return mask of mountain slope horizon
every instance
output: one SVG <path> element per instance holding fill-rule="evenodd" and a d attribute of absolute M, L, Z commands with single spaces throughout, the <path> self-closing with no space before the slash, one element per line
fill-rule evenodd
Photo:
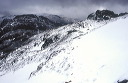
<path fill-rule="evenodd" d="M 111 14 L 104 15 L 110 19 L 103 18 L 104 14 L 100 14 L 104 11 L 99 11 L 100 16 L 96 17 L 96 19 L 91 19 L 95 17 L 95 15 L 90 17 L 84 21 L 79 22 L 67 25 L 52 29 L 47 30 L 43 32 L 41 32 L 30 37 L 27 41 L 28 43 L 24 45 L 9 53 L 7 57 L 5 59 L 1 59 L 0 62 L 0 79 L 3 83 L 7 83 L 10 81 L 14 83 L 43 83 L 41 82 L 50 83 L 86 83 L 102 83 L 100 82 L 107 83 L 119 83 L 123 82 L 123 80 L 127 79 L 128 74 L 127 73 L 128 66 L 126 65 L 125 64 L 127 60 L 127 35 L 128 37 L 127 30 L 127 21 L 128 23 L 127 13 L 123 15 L 114 17 L 108 17 L 112 15 Z M 17 78 L 18 75 L 19 76 L 21 77 L 16 80 L 13 78 Z"/>

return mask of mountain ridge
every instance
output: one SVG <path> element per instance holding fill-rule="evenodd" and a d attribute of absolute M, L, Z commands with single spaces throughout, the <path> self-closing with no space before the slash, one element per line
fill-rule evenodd
<path fill-rule="evenodd" d="M 48 18 L 49 16 L 45 17 L 44 16 L 38 16 L 33 14 L 15 15 L 15 16 L 3 17 L 3 20 L 2 19 L 0 24 L 0 42 L 1 44 L 0 44 L 0 48 L 1 49 L 0 52 L 1 52 L 1 59 L 2 59 L 7 56 L 12 51 L 20 47 L 21 46 L 26 44 L 26 40 L 27 40 L 34 35 L 38 34 L 38 33 L 48 30 L 48 29 L 53 29 L 53 28 L 56 28 L 60 26 L 67 25 L 67 24 L 72 24 L 73 23 L 72 20 L 69 20 L 67 19 L 69 21 L 63 20 L 63 18 L 58 16 L 51 15 L 50 19 Z M 54 19 L 55 17 L 59 17 L 59 19 Z M 53 21 L 52 19 L 54 19 Z M 54 17 L 54 18 L 51 18 Z M 59 19 L 61 19 L 59 20 Z M 61 21 L 60 21 L 61 20 Z M 3 55 L 2 54 L 3 54 Z"/>
<path fill-rule="evenodd" d="M 94 13 L 90 13 L 92 14 L 88 15 L 87 19 L 98 20 L 98 21 L 109 20 L 113 18 L 119 17 L 124 15 L 128 14 L 127 12 L 123 13 L 117 14 L 112 11 L 108 10 L 98 10 Z"/>
<path fill-rule="evenodd" d="M 84 35 L 90 35 L 89 33 L 96 30 L 97 29 L 102 27 L 109 23 L 112 24 L 113 22 L 116 23 L 115 21 L 121 20 L 125 18 L 127 19 L 127 15 L 126 15 L 118 17 L 112 19 L 99 21 L 99 20 L 88 19 L 84 21 L 79 22 L 63 26 L 54 29 L 50 29 L 43 32 L 37 34 L 29 38 L 28 39 L 28 44 L 18 48 L 12 52 L 7 56 L 7 58 L 0 60 L 0 72 L 1 78 L 7 75 L 11 72 L 16 72 L 23 69 L 25 72 L 24 67 L 25 69 L 28 64 L 28 71 L 30 67 L 30 69 L 25 76 L 26 78 L 30 80 L 30 83 L 33 82 L 33 83 L 36 82 L 32 79 L 39 75 L 43 73 L 47 75 L 50 76 L 52 73 L 54 77 L 56 76 L 58 76 L 58 78 L 61 78 L 61 76 L 65 76 L 64 78 L 62 83 L 69 83 L 67 82 L 76 83 L 83 83 L 84 81 L 89 82 L 94 82 L 98 83 L 97 80 L 100 81 L 97 77 L 93 79 L 93 75 L 92 77 L 87 77 L 90 79 L 86 80 L 87 79 L 81 80 L 77 79 L 77 76 L 84 76 L 80 79 L 84 78 L 84 77 L 86 74 L 91 75 L 91 73 L 90 74 L 86 72 L 91 72 L 89 71 L 89 69 L 93 70 L 93 68 L 91 68 L 93 62 L 91 63 L 92 60 L 99 57 L 94 56 L 96 58 L 90 57 L 89 61 L 87 58 L 89 57 L 83 58 L 81 52 L 84 52 L 84 49 L 77 50 L 73 50 L 78 48 L 78 49 L 83 46 L 85 45 L 88 46 L 86 43 L 88 43 L 85 37 L 87 37 Z M 100 51 L 96 49 L 88 52 L 88 50 L 91 48 L 87 47 L 85 54 L 88 53 L 94 53 L 92 52 L 98 53 L 94 51 L 97 50 L 99 53 Z M 101 69 L 106 67 L 106 64 L 99 64 L 101 63 L 95 65 L 101 66 L 100 67 Z M 88 69 L 87 71 L 85 67 L 85 70 L 80 64 L 87 66 Z M 83 40 L 80 39 L 86 40 L 85 43 L 82 42 L 81 41 L 82 45 L 79 43 L 78 42 Z M 53 83 L 56 83 L 58 81 L 56 79 L 56 82 L 55 81 L 53 77 Z M 82 71 L 85 72 L 85 75 L 82 75 Z M 49 83 L 51 79 L 49 80 L 45 80 Z M 75 53 L 73 54 L 72 55 L 72 50 Z M 42 78 L 47 78 L 47 76 L 45 76 Z M 87 65 L 85 65 L 89 62 L 91 62 Z M 77 66 L 80 67 L 78 70 Z M 51 72 L 49 75 L 46 73 L 48 73 Z M 99 58 L 100 57 L 104 58 L 100 55 Z M 96 40 L 93 42 L 97 41 L 99 40 Z M 90 43 L 92 42 L 94 41 L 90 41 Z M 93 72 L 94 74 L 97 72 Z M 75 52 L 75 51 L 77 51 L 79 52 Z M 98 60 L 101 61 L 101 59 Z M 76 56 L 73 55 L 78 55 Z M 85 61 L 86 63 L 83 62 Z"/>

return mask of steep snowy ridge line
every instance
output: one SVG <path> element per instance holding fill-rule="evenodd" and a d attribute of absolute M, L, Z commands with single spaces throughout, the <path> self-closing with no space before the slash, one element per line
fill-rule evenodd
<path fill-rule="evenodd" d="M 77 77 L 72 77 L 77 75 L 75 75 L 77 73 L 79 78 L 79 73 L 79 72 L 76 73 L 74 75 L 73 70 L 75 72 L 76 69 L 76 72 L 78 68 L 74 67 L 77 66 L 82 68 L 82 65 L 79 65 L 79 62 L 77 63 L 76 61 L 80 61 L 80 63 L 82 63 L 78 57 L 78 60 L 76 59 L 77 57 L 72 54 L 70 55 L 71 52 L 78 47 L 76 43 L 76 45 L 72 44 L 72 42 L 77 41 L 82 38 L 87 34 L 105 25 L 110 22 L 110 23 L 114 21 L 126 18 L 128 16 L 123 16 L 125 17 L 121 17 L 102 22 L 92 21 L 94 20 L 88 20 L 81 22 L 76 23 L 71 25 L 67 25 L 53 30 L 49 30 L 43 33 L 41 33 L 30 38 L 29 40 L 32 40 L 29 44 L 17 49 L 14 52 L 10 53 L 6 60 L 4 60 L 0 61 L 1 64 L 0 67 L 1 78 L 3 74 L 3 76 L 9 75 L 7 74 L 11 72 L 17 73 L 16 72 L 25 68 L 26 68 L 25 66 L 33 64 L 36 64 L 32 70 L 27 73 L 28 74 L 27 77 L 30 78 L 30 83 L 32 82 L 35 83 L 32 81 L 34 77 L 35 78 L 41 75 L 41 73 L 44 73 L 44 75 L 51 72 L 51 74 L 55 71 L 57 75 L 61 76 L 62 75 L 67 76 L 62 83 L 66 83 L 66 81 L 70 83 L 82 83 L 85 81 L 89 83 L 98 83 L 97 79 L 95 76 L 95 69 L 92 73 L 88 70 L 84 71 L 88 75 L 94 75 L 93 77 L 89 77 L 89 79 L 83 81 L 77 80 Z M 84 68 L 79 70 L 79 71 L 82 70 L 82 71 L 87 68 L 86 67 Z M 104 68 L 104 64 L 101 64 L 100 65 L 102 65 L 101 68 Z M 85 75 L 81 75 L 83 76 L 82 78 L 86 77 Z M 91 68 L 92 67 L 87 65 L 87 67 Z M 99 66 L 99 65 L 96 67 L 98 70 Z M 86 58 L 87 62 L 89 61 Z M 34 76 L 33 78 L 30 77 Z M 86 65 L 85 63 L 84 67 Z M 99 69 L 98 71 L 99 74 Z M 82 73 L 81 71 L 80 74 Z M 57 82 L 52 82 L 55 83 Z M 68 77 L 68 81 L 67 79 Z"/>

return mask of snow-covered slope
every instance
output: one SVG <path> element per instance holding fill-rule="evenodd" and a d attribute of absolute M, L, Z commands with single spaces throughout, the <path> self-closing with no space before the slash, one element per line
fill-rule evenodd
<path fill-rule="evenodd" d="M 48 29 L 52 29 L 62 26 L 73 23 L 74 22 L 67 19 L 66 21 L 64 18 L 63 18 L 56 15 L 50 15 L 50 18 L 48 18 L 45 16 L 40 16 L 33 14 L 24 14 L 22 15 L 16 15 L 1 17 L 0 20 L 0 60 L 7 57 L 9 53 L 26 44 L 27 44 L 26 41 L 27 40 L 34 35 L 35 35 Z"/>
<path fill-rule="evenodd" d="M 103 21 L 99 22 L 91 20 L 88 20 L 81 22 L 76 23 L 71 25 L 67 25 L 53 30 L 49 30 L 43 33 L 36 35 L 29 39 L 29 41 L 32 40 L 29 44 L 22 47 L 9 54 L 5 61 L 4 60 L 0 61 L 0 76 L 1 74 L 0 81 L 3 83 L 117 83 L 118 80 L 121 80 L 128 79 L 128 72 L 127 74 L 128 67 L 127 63 L 128 53 L 127 51 L 128 47 L 128 43 L 127 45 L 128 39 L 127 26 L 128 18 L 121 18 L 116 21 L 111 20 L 109 24 L 108 21 Z M 107 25 L 104 24 L 108 23 Z M 101 28 L 99 29 L 96 28 Z"/>

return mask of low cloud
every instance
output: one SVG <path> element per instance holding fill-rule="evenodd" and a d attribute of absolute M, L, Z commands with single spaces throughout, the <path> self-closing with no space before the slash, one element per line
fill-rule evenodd
<path fill-rule="evenodd" d="M 118 13 L 123 12 L 127 12 L 128 8 L 128 0 L 115 0 L 117 1 L 113 0 L 3 0 L 2 2 L 1 0 L 0 7 L 0 15 L 4 15 L 17 14 L 31 14 L 29 13 L 37 14 L 41 14 L 45 13 L 54 14 L 60 15 L 73 18 L 84 18 L 89 14 L 96 11 L 98 9 L 106 9 L 113 10 L 113 11 Z"/>

